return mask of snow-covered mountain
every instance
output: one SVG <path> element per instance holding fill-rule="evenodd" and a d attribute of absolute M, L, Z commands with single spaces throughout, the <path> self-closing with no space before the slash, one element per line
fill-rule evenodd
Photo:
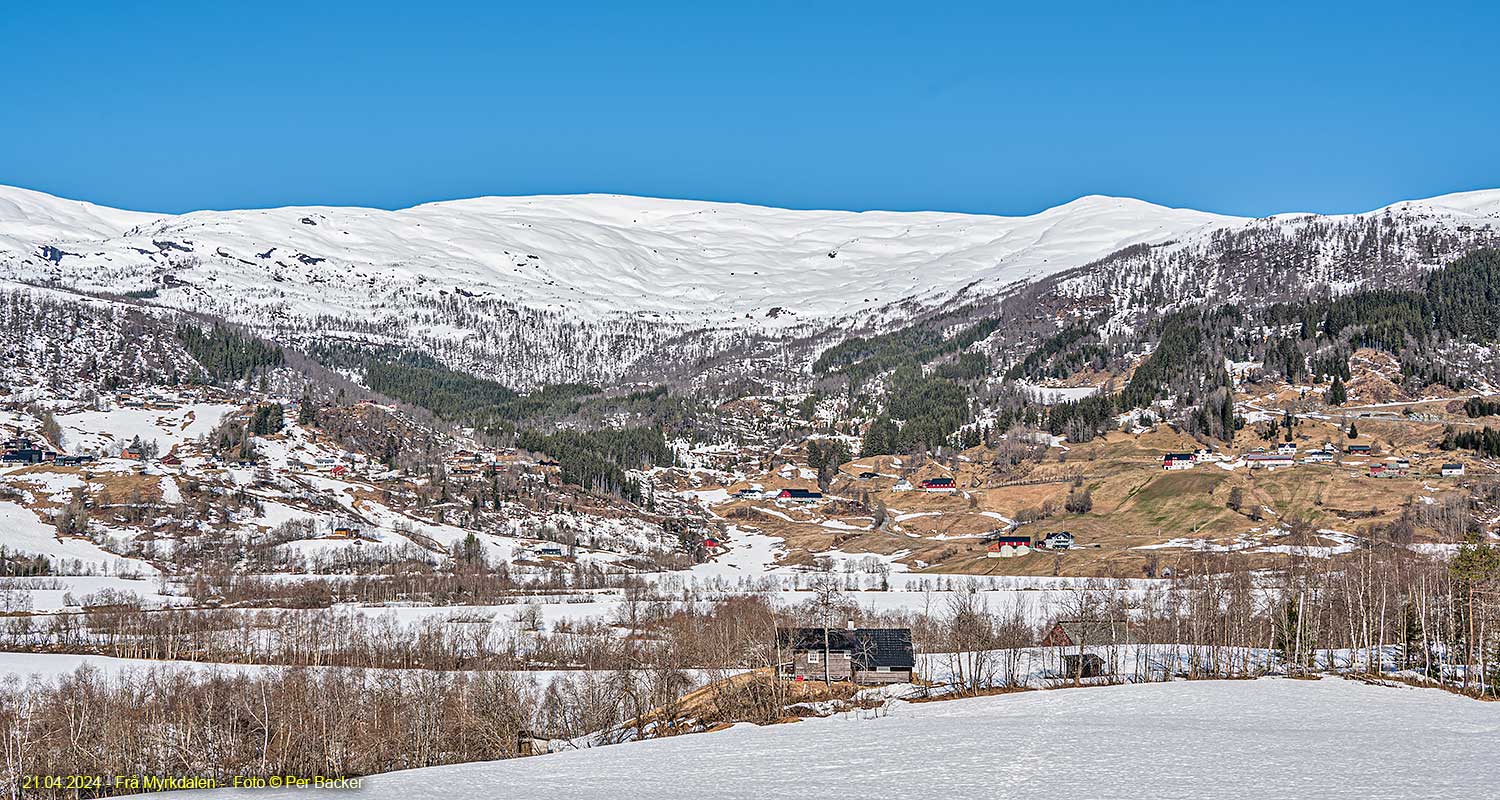
<path fill-rule="evenodd" d="M 1129 248 L 1083 269 L 1060 274 L 1044 282 L 1059 297 L 1110 311 L 1117 325 L 1144 314 L 1159 314 L 1163 309 L 1188 304 L 1237 304 L 1252 306 L 1319 295 L 1332 295 L 1363 288 L 1413 289 L 1423 275 L 1475 249 L 1500 246 L 1500 191 L 1490 190 L 1451 194 L 1426 200 L 1401 202 L 1368 213 L 1347 215 L 1283 214 L 1204 230 L 1165 246 Z"/>
<path fill-rule="evenodd" d="M 0 224 L 8 275 L 112 291 L 169 287 L 163 299 L 174 305 L 223 304 L 227 292 L 257 305 L 303 316 L 337 313 L 364 315 L 407 297 L 459 291 L 599 320 L 618 314 L 649 314 L 692 324 L 764 317 L 774 307 L 802 316 L 834 316 L 917 295 L 941 293 L 975 281 L 1001 284 L 1058 271 L 1133 243 L 1178 237 L 1197 228 L 1232 223 L 1232 218 L 1120 198 L 1088 197 L 1025 218 L 936 213 L 794 211 L 743 205 L 600 195 L 467 199 L 393 211 L 359 208 L 305 207 L 160 216 L 115 211 L 17 189 L 0 189 Z"/>
<path fill-rule="evenodd" d="M 1314 227 L 1347 218 L 1300 215 L 1258 221 L 1096 195 L 1028 216 L 1008 217 L 929 212 L 796 211 L 744 205 L 603 195 L 480 198 L 427 204 L 395 211 L 361 208 L 305 207 L 161 215 L 113 210 L 21 189 L 0 187 L 0 280 L 110 293 L 148 295 L 150 303 L 244 321 L 283 338 L 348 336 L 414 345 L 458 366 L 522 385 L 564 379 L 609 379 L 654 354 L 671 337 L 695 331 L 805 332 L 862 325 L 883 309 L 937 306 L 961 291 L 982 296 L 1094 263 L 1133 244 L 1188 249 L 1255 226 Z M 1363 216 L 1437 227 L 1445 231 L 1500 228 L 1500 191 L 1483 191 L 1401 203 Z"/>

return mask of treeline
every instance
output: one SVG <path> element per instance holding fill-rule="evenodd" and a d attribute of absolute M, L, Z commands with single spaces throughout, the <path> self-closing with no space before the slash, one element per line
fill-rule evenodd
<path fill-rule="evenodd" d="M 428 355 L 416 353 L 379 353 L 364 363 L 364 379 L 370 389 L 430 411 L 442 418 L 465 421 L 528 450 L 545 453 L 559 462 L 562 481 L 639 504 L 647 501 L 639 482 L 626 476 L 626 470 L 674 464 L 674 456 L 667 444 L 662 429 L 688 427 L 695 415 L 687 402 L 660 386 L 609 397 L 597 386 L 573 383 L 547 385 L 523 394 L 496 382 L 450 368 Z M 585 430 L 559 428 L 549 433 L 543 429 L 564 424 L 592 425 L 623 417 L 646 424 Z M 349 353 L 337 352 L 329 357 L 349 361 Z"/>
<path fill-rule="evenodd" d="M 1097 320 L 1070 322 L 1059 331 L 1045 339 L 1019 362 L 1013 365 L 1006 371 L 1005 377 L 1011 380 L 1057 378 L 1070 376 L 1086 366 L 1102 368 L 1108 360 L 1109 349 L 1098 342 Z"/>
<path fill-rule="evenodd" d="M 1230 386 L 1230 380 L 1224 368 L 1224 336 L 1243 320 L 1239 307 L 1227 305 L 1211 311 L 1188 310 L 1168 315 L 1161 323 L 1157 346 L 1134 372 L 1121 393 L 1121 405 L 1126 408 L 1147 407 L 1157 400 L 1175 396 L 1180 405 L 1191 404 L 1212 389 Z"/>
<path fill-rule="evenodd" d="M 364 382 L 370 389 L 418 407 L 425 408 L 444 419 L 468 419 L 513 402 L 518 398 L 517 393 L 500 383 L 452 370 L 423 354 L 408 353 L 395 360 L 370 359 L 364 366 Z"/>
<path fill-rule="evenodd" d="M 198 371 L 189 354 L 178 344 L 172 323 L 124 304 L 95 306 L 57 300 L 43 294 L 20 290 L 0 292 L 0 328 L 7 333 L 0 341 L 0 362 L 6 367 L 0 374 L 0 394 L 34 381 L 45 384 L 56 396 L 84 395 L 93 390 L 142 385 L 175 385 Z"/>
<path fill-rule="evenodd" d="M 255 373 L 279 366 L 283 363 L 284 355 L 280 347 L 253 336 L 241 333 L 238 329 L 217 321 L 206 330 L 198 324 L 185 322 L 176 327 L 176 335 L 190 355 L 197 361 L 202 370 L 201 381 L 214 384 L 249 380 Z"/>
<path fill-rule="evenodd" d="M 814 374 L 842 373 L 857 381 L 905 366 L 925 364 L 943 356 L 962 351 L 974 344 L 987 338 L 998 329 L 1001 320 L 997 316 L 967 325 L 950 338 L 944 338 L 941 322 L 931 321 L 915 324 L 889 333 L 868 337 L 852 337 L 823 352 L 813 365 Z M 988 366 L 988 360 L 977 354 L 972 354 L 958 369 L 975 372 L 974 378 Z M 984 363 L 976 369 L 976 358 Z"/>
<path fill-rule="evenodd" d="M 675 456 L 659 429 L 641 428 L 622 428 L 591 431 L 563 430 L 551 434 L 523 431 L 517 436 L 517 445 L 525 449 L 546 454 L 558 462 L 562 480 L 600 493 L 615 494 L 632 503 L 641 504 L 644 499 L 639 481 L 627 476 L 624 470 L 673 465 Z"/>
<path fill-rule="evenodd" d="M 1047 409 L 1046 428 L 1052 435 L 1065 435 L 1070 442 L 1079 443 L 1086 442 L 1116 427 L 1115 420 L 1118 413 L 1118 395 L 1101 392 L 1078 400 L 1057 403 Z"/>
<path fill-rule="evenodd" d="M 0 735 L 10 742 L 0 779 L 7 796 L 49 798 L 99 797 L 132 792 L 127 788 L 22 790 L 21 780 L 30 775 L 145 775 L 213 778 L 225 783 L 237 776 L 353 776 L 438 765 L 516 757 L 522 731 L 550 739 L 588 738 L 594 745 L 703 730 L 719 719 L 776 721 L 787 701 L 784 684 L 771 685 L 768 698 L 728 683 L 705 710 L 713 718 L 696 723 L 684 718 L 681 698 L 705 680 L 688 670 L 707 668 L 710 679 L 729 676 L 722 664 L 766 666 L 774 662 L 766 647 L 780 618 L 763 597 L 741 597 L 713 603 L 674 604 L 642 589 L 627 593 L 615 623 L 638 635 L 622 636 L 604 623 L 581 629 L 560 624 L 555 635 L 488 636 L 488 625 L 426 623 L 417 631 L 385 629 L 389 623 L 348 614 L 347 627 L 323 629 L 324 642 L 314 641 L 319 631 L 295 618 L 279 619 L 297 641 L 307 640 L 309 653 L 331 650 L 332 662 L 359 662 L 347 632 L 366 628 L 358 640 L 376 649 L 411 648 L 411 667 L 398 669 L 337 666 L 224 670 L 210 666 L 123 670 L 107 675 L 89 667 L 50 680 L 13 681 L 0 688 Z M 531 676 L 524 672 L 434 668 L 452 655 L 487 646 L 516 647 L 534 638 L 567 649 L 548 656 L 569 667 L 592 666 L 597 671 Z M 156 625 L 152 637 L 176 636 L 170 625 Z M 517 669 L 540 666 L 517 659 Z"/>
<path fill-rule="evenodd" d="M 1500 415 L 1500 400 L 1492 400 L 1476 396 L 1466 400 L 1463 407 L 1466 415 L 1471 418 L 1475 418 Z"/>
<path fill-rule="evenodd" d="M 1158 401 L 1171 400 L 1177 408 L 1191 410 L 1181 419 L 1186 432 L 1232 441 L 1236 429 L 1243 427 L 1243 421 L 1235 415 L 1231 380 L 1224 366 L 1226 356 L 1237 344 L 1234 340 L 1235 331 L 1243 321 L 1242 311 L 1235 305 L 1225 305 L 1212 310 L 1190 309 L 1169 314 L 1159 323 L 1157 344 L 1148 357 L 1139 365 L 1117 397 L 1096 396 L 1056 411 L 1049 424 L 1057 429 L 1069 424 L 1089 426 L 1096 432 L 1102 432 L 1109 413 L 1120 413 L 1137 408 L 1148 409 Z"/>
<path fill-rule="evenodd" d="M 1475 451 L 1486 456 L 1500 456 L 1500 431 L 1486 426 L 1478 430 L 1471 428 L 1460 431 L 1450 427 L 1446 429 L 1441 445 L 1441 449 L 1448 450 L 1463 449 Z"/>
<path fill-rule="evenodd" d="M 877 416 L 867 429 L 861 449 L 861 455 L 893 454 L 931 449 L 948 443 L 953 434 L 971 418 L 971 403 L 969 391 L 962 385 L 938 374 L 928 375 L 918 365 L 902 365 L 891 375 L 885 412 Z"/>
<path fill-rule="evenodd" d="M 579 383 L 548 384 L 522 394 L 498 382 L 452 369 L 427 354 L 409 352 L 396 355 L 384 354 L 370 357 L 361 366 L 367 387 L 408 404 L 424 408 L 445 419 L 466 421 L 473 425 L 511 431 L 533 423 L 553 422 L 577 416 L 592 420 L 622 415 L 658 419 L 667 424 L 685 424 L 694 415 L 686 402 L 660 385 L 623 394 L 607 394 L 601 387 Z M 350 356 L 343 354 L 338 358 L 348 362 Z"/>
<path fill-rule="evenodd" d="M 43 555 L 11 551 L 5 545 L 0 545 L 0 577 L 28 577 L 49 575 L 51 571 L 50 561 Z M 7 588 L 0 585 L 0 590 Z"/>
<path fill-rule="evenodd" d="M 1297 336 L 1277 342 L 1268 354 L 1267 367 L 1299 380 L 1306 365 L 1315 376 L 1349 377 L 1346 360 L 1350 349 L 1368 347 L 1400 355 L 1403 374 L 1424 383 L 1441 382 L 1457 386 L 1467 383 L 1462 375 L 1424 356 L 1444 341 L 1458 339 L 1483 343 L 1494 342 L 1500 333 L 1500 250 L 1481 249 L 1464 256 L 1427 275 L 1418 289 L 1407 291 L 1385 289 L 1360 291 L 1321 301 L 1275 305 L 1268 310 L 1267 323 L 1273 325 L 1297 324 Z M 1332 346 L 1344 365 L 1326 359 L 1307 365 L 1299 343 L 1314 343 L 1314 350 Z"/>
<path fill-rule="evenodd" d="M 517 735 L 524 729 L 552 739 L 588 735 L 595 745 L 696 731 L 735 721 L 771 722 L 787 714 L 789 682 L 719 682 L 688 706 L 695 668 L 715 678 L 781 663 L 774 636 L 777 625 L 814 619 L 911 629 L 929 691 L 964 694 L 1051 686 L 1332 673 L 1401 680 L 1487 698 L 1500 695 L 1500 551 L 1474 536 L 1447 561 L 1412 552 L 1399 522 L 1361 531 L 1368 545 L 1339 559 L 1301 556 L 1297 549 L 1317 542 L 1313 524 L 1293 520 L 1286 541 L 1291 553 L 1281 571 L 1251 570 L 1228 554 L 1197 553 L 1172 560 L 1173 578 L 1155 581 L 1080 580 L 1035 599 L 1014 597 L 992 606 L 979 579 L 936 575 L 938 603 L 883 613 L 864 609 L 848 572 L 808 572 L 812 598 L 801 608 L 777 607 L 768 594 L 640 585 L 626 588 L 611 620 L 546 627 L 538 607 L 517 607 L 514 627 L 475 613 L 411 624 L 349 612 L 100 610 L 94 613 L 13 618 L 0 632 L 6 649 L 263 663 L 270 658 L 319 669 L 160 668 L 105 677 L 94 670 L 0 687 L 0 736 L 10 743 L 3 781 L 33 774 L 287 775 L 352 775 L 516 755 Z M 540 684 L 499 668 L 546 668 L 564 664 L 597 670 Z M 1074 647 L 1036 649 L 1052 621 L 1080 622 Z M 1101 673 L 1093 677 L 1059 656 L 1074 652 L 1096 655 Z"/>
<path fill-rule="evenodd" d="M 547 699 L 545 690 L 532 679 L 512 673 L 414 673 L 292 669 L 240 671 L 157 668 L 112 675 L 87 666 L 57 679 L 10 683 L 0 688 L 0 725 L 15 744 L 7 750 L 3 790 L 7 798 L 97 798 L 151 790 L 87 782 L 68 789 L 25 783 L 34 776 L 169 776 L 181 779 L 212 779 L 227 787 L 237 777 L 308 776 L 353 776 L 466 761 L 515 757 L 519 731 L 529 729 Z"/>

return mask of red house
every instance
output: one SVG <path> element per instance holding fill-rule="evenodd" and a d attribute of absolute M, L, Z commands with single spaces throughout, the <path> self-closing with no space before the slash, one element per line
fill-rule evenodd
<path fill-rule="evenodd" d="M 921 485 L 924 490 L 934 490 L 938 491 L 955 489 L 956 485 L 953 477 L 937 477 L 924 480 Z"/>
<path fill-rule="evenodd" d="M 1190 453 L 1170 453 L 1163 456 L 1162 467 L 1163 470 L 1181 470 L 1193 468 L 1196 460 L 1195 455 Z"/>

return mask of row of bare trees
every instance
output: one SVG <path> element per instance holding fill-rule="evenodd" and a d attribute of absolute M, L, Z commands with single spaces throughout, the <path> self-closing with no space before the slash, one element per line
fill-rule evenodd
<path fill-rule="evenodd" d="M 1326 671 L 1389 676 L 1489 697 L 1500 693 L 1500 550 L 1478 542 L 1458 547 L 1450 558 L 1431 558 L 1403 547 L 1381 546 L 1360 549 L 1339 558 L 1294 556 L 1283 571 L 1259 572 L 1236 566 L 1224 556 L 1204 555 L 1189 559 L 1170 581 L 1087 580 L 1043 600 L 1040 608 L 1029 607 L 1014 594 L 1004 607 L 995 608 L 975 589 L 947 592 L 942 614 L 890 615 L 885 622 L 910 624 L 919 649 L 934 654 L 952 688 L 967 692 L 1034 683 L 1039 676 L 1077 680 L 1083 675 L 1065 673 L 1061 658 L 1071 653 L 1080 657 L 1069 662 L 1078 671 L 1086 654 L 1100 655 L 1106 669 L 1104 680 L 1144 681 Z M 1030 652 L 1042 633 L 1027 623 L 1032 620 L 1069 621 L 1073 643 L 1067 648 Z"/>
<path fill-rule="evenodd" d="M 473 760 L 506 758 L 516 755 L 518 733 L 536 723 L 547 693 L 526 675 L 498 672 L 381 671 L 286 669 L 201 671 L 181 668 L 159 667 L 111 675 L 87 667 L 55 680 L 24 683 L 14 677 L 0 687 L 0 796 L 11 798 L 98 797 L 124 793 L 106 784 L 76 792 L 26 783 L 27 775 L 157 776 L 208 778 L 228 783 L 236 776 L 344 776 Z"/>
<path fill-rule="evenodd" d="M 13 616 L 0 627 L 0 649 L 100 653 L 125 657 L 291 665 L 287 668 L 187 668 L 108 677 L 90 672 L 24 685 L 14 681 L 0 692 L 0 728 L 9 775 L 133 770 L 180 775 L 351 774 L 513 755 L 515 736 L 523 729 L 594 744 L 696 731 L 724 721 L 781 719 L 797 690 L 774 676 L 778 625 L 910 626 L 921 660 L 918 670 L 949 693 L 965 694 L 1071 683 L 1223 678 L 1328 670 L 1402 678 L 1476 695 L 1494 695 L 1500 655 L 1500 558 L 1492 547 L 1472 543 L 1438 559 L 1388 544 L 1327 558 L 1296 555 L 1274 573 L 1243 569 L 1225 555 L 1201 554 L 1182 561 L 1172 580 L 1060 580 L 1037 592 L 993 592 L 985 583 L 957 581 L 899 612 L 864 610 L 833 573 L 811 581 L 813 600 L 801 607 L 780 606 L 769 593 L 669 595 L 647 584 L 630 588 L 612 620 L 579 624 L 513 625 L 477 608 L 406 624 L 393 617 L 324 609 L 151 611 L 126 606 L 79 615 Z M 1074 638 L 1066 647 L 1040 647 L 1054 621 L 1068 621 Z M 573 670 L 542 683 L 508 672 L 561 667 Z"/>

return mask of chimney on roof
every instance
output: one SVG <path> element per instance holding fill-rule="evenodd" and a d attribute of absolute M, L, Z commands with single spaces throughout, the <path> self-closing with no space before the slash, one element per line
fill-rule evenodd
<path fill-rule="evenodd" d="M 852 618 L 847 621 L 846 629 L 849 631 L 853 631 L 856 629 L 855 622 Z"/>

